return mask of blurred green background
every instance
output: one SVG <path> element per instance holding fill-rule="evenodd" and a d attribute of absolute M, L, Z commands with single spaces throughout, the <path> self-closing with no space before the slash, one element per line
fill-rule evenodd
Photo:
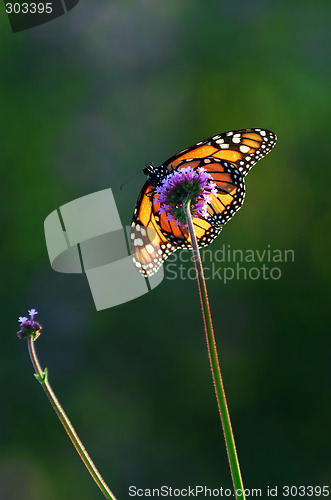
<path fill-rule="evenodd" d="M 51 383 L 88 450 L 118 499 L 127 499 L 129 485 L 144 487 L 205 485 L 211 488 L 232 486 L 211 378 L 196 285 L 192 280 L 164 280 L 157 289 L 131 302 L 96 313 L 85 276 L 56 273 L 50 268 L 43 231 L 44 218 L 56 208 L 76 198 L 111 186 L 124 224 L 129 224 L 144 175 L 140 173 L 120 191 L 119 186 L 150 160 L 157 165 L 181 149 L 214 134 L 238 128 L 261 127 L 276 131 L 279 140 L 273 152 L 255 166 L 247 178 L 246 204 L 209 248 L 214 251 L 226 244 L 238 249 L 294 249 L 296 261 L 278 264 L 283 274 L 279 280 L 209 280 L 208 287 L 223 375 L 245 488 L 291 485 L 331 485 L 330 430 L 331 403 L 330 332 L 330 221 L 329 168 L 331 101 L 331 5 L 329 1 L 267 1 L 119 1 L 80 2 L 70 13 L 40 27 L 13 34 L 2 6 L 0 14 L 0 140 L 2 220 L 2 318 L 1 377 L 0 498 L 8 500 L 97 500 L 102 496 L 88 476 L 34 377 L 25 342 L 16 340 L 17 317 L 35 306 L 45 330 L 37 345 L 41 363 L 49 368 Z"/>

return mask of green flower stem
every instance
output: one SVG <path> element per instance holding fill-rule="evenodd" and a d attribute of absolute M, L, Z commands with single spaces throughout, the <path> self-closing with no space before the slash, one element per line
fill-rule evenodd
<path fill-rule="evenodd" d="M 84 447 L 71 423 L 55 395 L 48 381 L 47 368 L 43 371 L 40 365 L 35 351 L 33 338 L 29 336 L 28 343 L 30 357 L 36 373 L 35 375 L 37 379 L 41 384 L 49 400 L 61 422 L 70 439 L 81 459 L 97 485 L 107 499 L 116 500 L 116 498 L 103 479 Z"/>
<path fill-rule="evenodd" d="M 207 292 L 201 259 L 191 214 L 190 207 L 190 200 L 184 206 L 186 218 L 190 235 L 195 265 L 196 269 L 199 292 L 202 310 L 209 357 L 216 396 L 223 429 L 230 469 L 236 498 L 245 499 L 244 490 L 240 469 L 230 418 L 221 373 L 218 358 L 213 328 Z"/>

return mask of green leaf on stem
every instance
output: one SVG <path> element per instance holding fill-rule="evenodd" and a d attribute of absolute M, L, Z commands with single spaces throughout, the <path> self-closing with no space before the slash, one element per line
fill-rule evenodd
<path fill-rule="evenodd" d="M 42 385 L 46 383 L 48 379 L 48 371 L 47 367 L 45 367 L 43 375 L 41 377 L 40 375 L 35 373 L 34 375 L 35 377 Z"/>

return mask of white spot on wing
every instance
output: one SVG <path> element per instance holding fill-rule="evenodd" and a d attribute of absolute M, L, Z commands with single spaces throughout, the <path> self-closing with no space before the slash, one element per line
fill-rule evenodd
<path fill-rule="evenodd" d="M 154 248 L 151 244 L 147 244 L 146 247 L 145 247 L 148 253 L 151 254 L 154 252 Z"/>

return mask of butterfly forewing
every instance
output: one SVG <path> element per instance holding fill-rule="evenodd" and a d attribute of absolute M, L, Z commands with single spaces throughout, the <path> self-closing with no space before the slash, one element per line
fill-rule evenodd
<path fill-rule="evenodd" d="M 276 142 L 276 135 L 271 131 L 264 129 L 242 129 L 223 133 L 209 138 L 193 146 L 184 150 L 167 160 L 163 165 L 169 165 L 176 161 L 182 161 L 186 159 L 212 157 L 221 159 L 235 164 L 244 177 L 256 162 L 270 152 Z"/>

